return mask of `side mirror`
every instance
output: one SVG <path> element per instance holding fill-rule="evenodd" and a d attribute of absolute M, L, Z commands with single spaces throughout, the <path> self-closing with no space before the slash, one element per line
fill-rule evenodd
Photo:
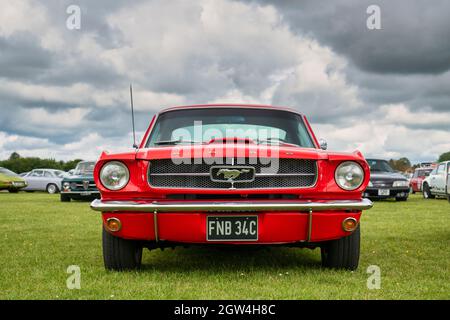
<path fill-rule="evenodd" d="M 319 139 L 319 145 L 322 150 L 327 150 L 327 144 L 326 140 L 322 139 Z"/>

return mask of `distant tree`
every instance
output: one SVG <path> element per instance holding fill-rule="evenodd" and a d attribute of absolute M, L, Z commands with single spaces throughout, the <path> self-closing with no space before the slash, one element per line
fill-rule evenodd
<path fill-rule="evenodd" d="M 411 169 L 411 163 L 409 159 L 405 157 L 403 157 L 397 160 L 393 159 L 389 159 L 389 163 L 392 168 L 397 171 L 401 171 L 403 172 L 410 171 Z"/>
<path fill-rule="evenodd" d="M 43 159 L 36 157 L 20 157 L 20 154 L 14 153 L 6 160 L 0 161 L 0 167 L 4 167 L 17 173 L 29 172 L 34 169 L 44 168 L 61 170 L 68 171 L 75 168 L 76 164 L 82 160 L 78 159 L 72 160 L 66 162 L 62 161 L 57 161 L 54 159 Z"/>
<path fill-rule="evenodd" d="M 446 152 L 440 155 L 438 159 L 438 162 L 449 161 L 450 161 L 450 151 L 448 152 Z"/>
<path fill-rule="evenodd" d="M 10 155 L 9 160 L 15 160 L 20 158 L 20 155 L 16 152 L 14 152 Z"/>

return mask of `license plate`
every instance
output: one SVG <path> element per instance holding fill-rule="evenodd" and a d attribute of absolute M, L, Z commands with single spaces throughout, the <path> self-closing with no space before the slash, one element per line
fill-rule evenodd
<path fill-rule="evenodd" d="M 83 196 L 89 196 L 93 193 L 89 192 L 81 192 L 80 195 Z"/>
<path fill-rule="evenodd" d="M 207 216 L 207 241 L 258 241 L 258 216 Z"/>
<path fill-rule="evenodd" d="M 389 196 L 390 194 L 390 190 L 388 189 L 379 189 L 378 191 L 378 195 L 381 196 Z"/>

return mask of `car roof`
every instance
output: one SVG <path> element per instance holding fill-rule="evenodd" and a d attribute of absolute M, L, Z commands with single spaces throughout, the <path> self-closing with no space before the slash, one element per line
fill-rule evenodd
<path fill-rule="evenodd" d="M 285 111 L 298 114 L 303 115 L 303 114 L 296 110 L 292 108 L 280 106 L 265 105 L 259 104 L 233 104 L 224 103 L 220 104 L 205 104 L 189 105 L 170 107 L 162 110 L 158 113 L 160 114 L 171 111 L 178 110 L 192 109 L 213 108 L 218 108 L 216 109 L 225 108 L 237 108 L 235 109 L 244 108 L 267 109 L 274 110 L 278 110 Z"/>

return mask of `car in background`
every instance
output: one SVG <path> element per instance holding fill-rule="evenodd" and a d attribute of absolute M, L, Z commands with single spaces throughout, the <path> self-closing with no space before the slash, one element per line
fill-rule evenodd
<path fill-rule="evenodd" d="M 60 200 L 63 202 L 70 202 L 72 199 L 77 200 L 91 200 L 100 197 L 100 194 L 96 186 L 93 175 L 93 171 L 95 166 L 96 161 L 80 161 L 77 165 L 72 175 L 68 175 L 62 180 L 61 185 Z"/>
<path fill-rule="evenodd" d="M 422 183 L 425 178 L 430 174 L 433 169 L 434 168 L 429 167 L 427 168 L 416 168 L 414 172 L 413 176 L 410 181 L 410 189 L 411 193 L 422 192 Z"/>
<path fill-rule="evenodd" d="M 409 194 L 409 182 L 403 175 L 397 172 L 389 165 L 388 161 L 380 159 L 366 159 L 370 168 L 370 181 L 363 195 L 367 198 L 374 199 L 383 199 L 394 198 L 398 201 L 407 201 Z"/>
<path fill-rule="evenodd" d="M 435 169 L 432 170 L 428 177 L 425 178 L 422 183 L 423 197 L 426 199 L 434 198 L 437 196 L 442 197 L 446 197 L 450 202 L 450 161 L 446 161 L 438 164 Z"/>
<path fill-rule="evenodd" d="M 67 173 L 61 170 L 51 169 L 34 169 L 21 177 L 27 182 L 28 186 L 22 190 L 27 191 L 45 191 L 50 194 L 54 194 L 60 192 L 61 183 L 64 177 Z"/>
<path fill-rule="evenodd" d="M 17 174 L 14 172 L 8 169 L 1 167 L 0 168 L 0 190 L 7 190 L 11 193 L 16 193 L 22 188 L 26 187 L 27 185 L 26 181 Z"/>

